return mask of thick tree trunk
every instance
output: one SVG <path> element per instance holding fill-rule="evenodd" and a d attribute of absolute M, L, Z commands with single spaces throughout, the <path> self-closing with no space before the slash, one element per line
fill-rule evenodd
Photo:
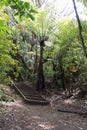
<path fill-rule="evenodd" d="M 36 89 L 39 90 L 45 89 L 44 75 L 43 68 L 43 45 L 44 44 L 40 43 L 40 57 L 38 71 L 37 80 L 36 85 Z"/>
<path fill-rule="evenodd" d="M 78 13 L 76 5 L 75 0 L 71 0 L 73 1 L 74 8 L 76 15 L 77 20 L 79 29 L 79 35 L 82 46 L 84 53 L 84 54 L 87 58 L 87 54 L 85 45 L 82 33 L 82 27 Z"/>

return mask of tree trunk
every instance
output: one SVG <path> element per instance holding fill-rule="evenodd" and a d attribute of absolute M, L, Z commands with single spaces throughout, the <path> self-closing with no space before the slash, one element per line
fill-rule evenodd
<path fill-rule="evenodd" d="M 82 46 L 84 53 L 85 56 L 87 57 L 86 47 L 84 41 L 82 33 L 82 27 L 78 13 L 76 5 L 75 0 L 71 0 L 73 1 L 74 8 L 76 15 L 77 20 L 79 29 L 79 35 Z"/>
<path fill-rule="evenodd" d="M 53 78 L 53 82 L 56 86 L 57 84 L 57 78 L 55 73 L 57 70 L 56 69 L 56 65 L 53 61 L 52 66 L 53 64 L 53 73 L 54 71 Z"/>
<path fill-rule="evenodd" d="M 66 90 L 65 85 L 64 79 L 65 80 L 64 74 L 64 70 L 62 69 L 61 69 L 61 79 L 62 87 L 64 91 Z"/>
<path fill-rule="evenodd" d="M 38 61 L 37 49 L 38 49 L 37 46 L 37 42 L 36 45 L 35 52 L 36 52 L 35 56 L 34 69 L 34 74 L 38 73 L 37 72 L 38 64 L 37 59 Z"/>
<path fill-rule="evenodd" d="M 45 83 L 44 78 L 43 65 L 43 43 L 40 43 L 40 57 L 38 71 L 37 80 L 36 85 L 36 89 L 39 90 L 45 89 Z"/>
<path fill-rule="evenodd" d="M 62 87 L 64 91 L 66 90 L 65 85 L 65 76 L 62 64 L 61 57 L 59 59 L 59 63 L 60 75 Z"/>

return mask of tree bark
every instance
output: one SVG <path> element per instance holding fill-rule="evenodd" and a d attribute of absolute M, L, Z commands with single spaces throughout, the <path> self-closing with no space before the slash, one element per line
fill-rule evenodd
<path fill-rule="evenodd" d="M 53 73 L 54 71 L 53 78 L 53 82 L 56 86 L 57 84 L 57 77 L 55 73 L 57 70 L 56 69 L 56 65 L 53 61 L 52 66 L 53 64 Z"/>
<path fill-rule="evenodd" d="M 61 62 L 62 57 L 59 58 L 59 63 L 60 75 L 62 87 L 64 91 L 66 90 L 65 85 L 65 77 L 64 70 L 62 64 L 62 60 Z"/>
<path fill-rule="evenodd" d="M 82 46 L 84 53 L 85 56 L 87 57 L 86 47 L 84 41 L 82 33 L 82 27 L 78 13 L 76 5 L 75 0 L 72 0 L 74 8 L 75 11 L 78 24 L 79 31 L 79 35 Z"/>
<path fill-rule="evenodd" d="M 38 64 L 37 60 L 38 62 L 38 56 L 37 51 L 38 47 L 37 49 L 37 44 L 36 42 L 35 54 L 36 52 L 35 56 L 34 69 L 34 74 L 38 73 L 37 72 Z"/>
<path fill-rule="evenodd" d="M 44 78 L 43 65 L 43 46 L 44 48 L 43 43 L 40 43 L 40 57 L 38 71 L 37 80 L 36 85 L 36 89 L 39 90 L 45 89 L 45 83 Z M 43 42 L 44 42 L 44 41 L 43 40 Z"/>

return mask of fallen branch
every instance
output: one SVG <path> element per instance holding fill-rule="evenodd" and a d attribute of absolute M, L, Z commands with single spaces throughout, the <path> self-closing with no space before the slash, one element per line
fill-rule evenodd
<path fill-rule="evenodd" d="M 81 112 L 69 110 L 66 110 L 58 109 L 58 112 L 63 112 L 67 113 L 78 114 L 82 116 L 87 117 L 87 112 Z"/>

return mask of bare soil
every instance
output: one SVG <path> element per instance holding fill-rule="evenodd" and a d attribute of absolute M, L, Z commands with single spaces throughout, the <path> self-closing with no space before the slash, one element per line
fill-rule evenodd
<path fill-rule="evenodd" d="M 25 103 L 20 99 L 21 100 L 17 100 L 14 102 L 6 103 L 2 103 L 7 106 L 7 110 L 6 111 L 3 115 L 2 119 L 0 123 L 0 130 L 87 130 L 87 118 L 81 115 L 70 113 L 63 112 L 58 112 L 57 108 L 53 106 L 49 105 L 45 106 L 31 105 Z M 62 108 L 66 107 L 66 105 L 64 106 L 63 104 Z"/>
<path fill-rule="evenodd" d="M 48 100 L 50 100 L 50 104 L 45 106 L 35 105 L 31 105 L 27 103 L 26 103 L 20 98 L 17 99 L 13 102 L 2 102 L 0 103 L 4 105 L 0 105 L 0 130 L 87 130 L 87 114 L 83 115 L 78 113 L 78 112 L 82 112 L 87 113 L 87 100 L 82 100 L 66 99 L 62 99 L 61 96 L 55 95 Z M 62 110 L 72 111 L 76 111 L 77 113 L 77 114 L 72 112 L 73 113 L 67 112 L 62 112 L 58 111 L 59 109 Z"/>

